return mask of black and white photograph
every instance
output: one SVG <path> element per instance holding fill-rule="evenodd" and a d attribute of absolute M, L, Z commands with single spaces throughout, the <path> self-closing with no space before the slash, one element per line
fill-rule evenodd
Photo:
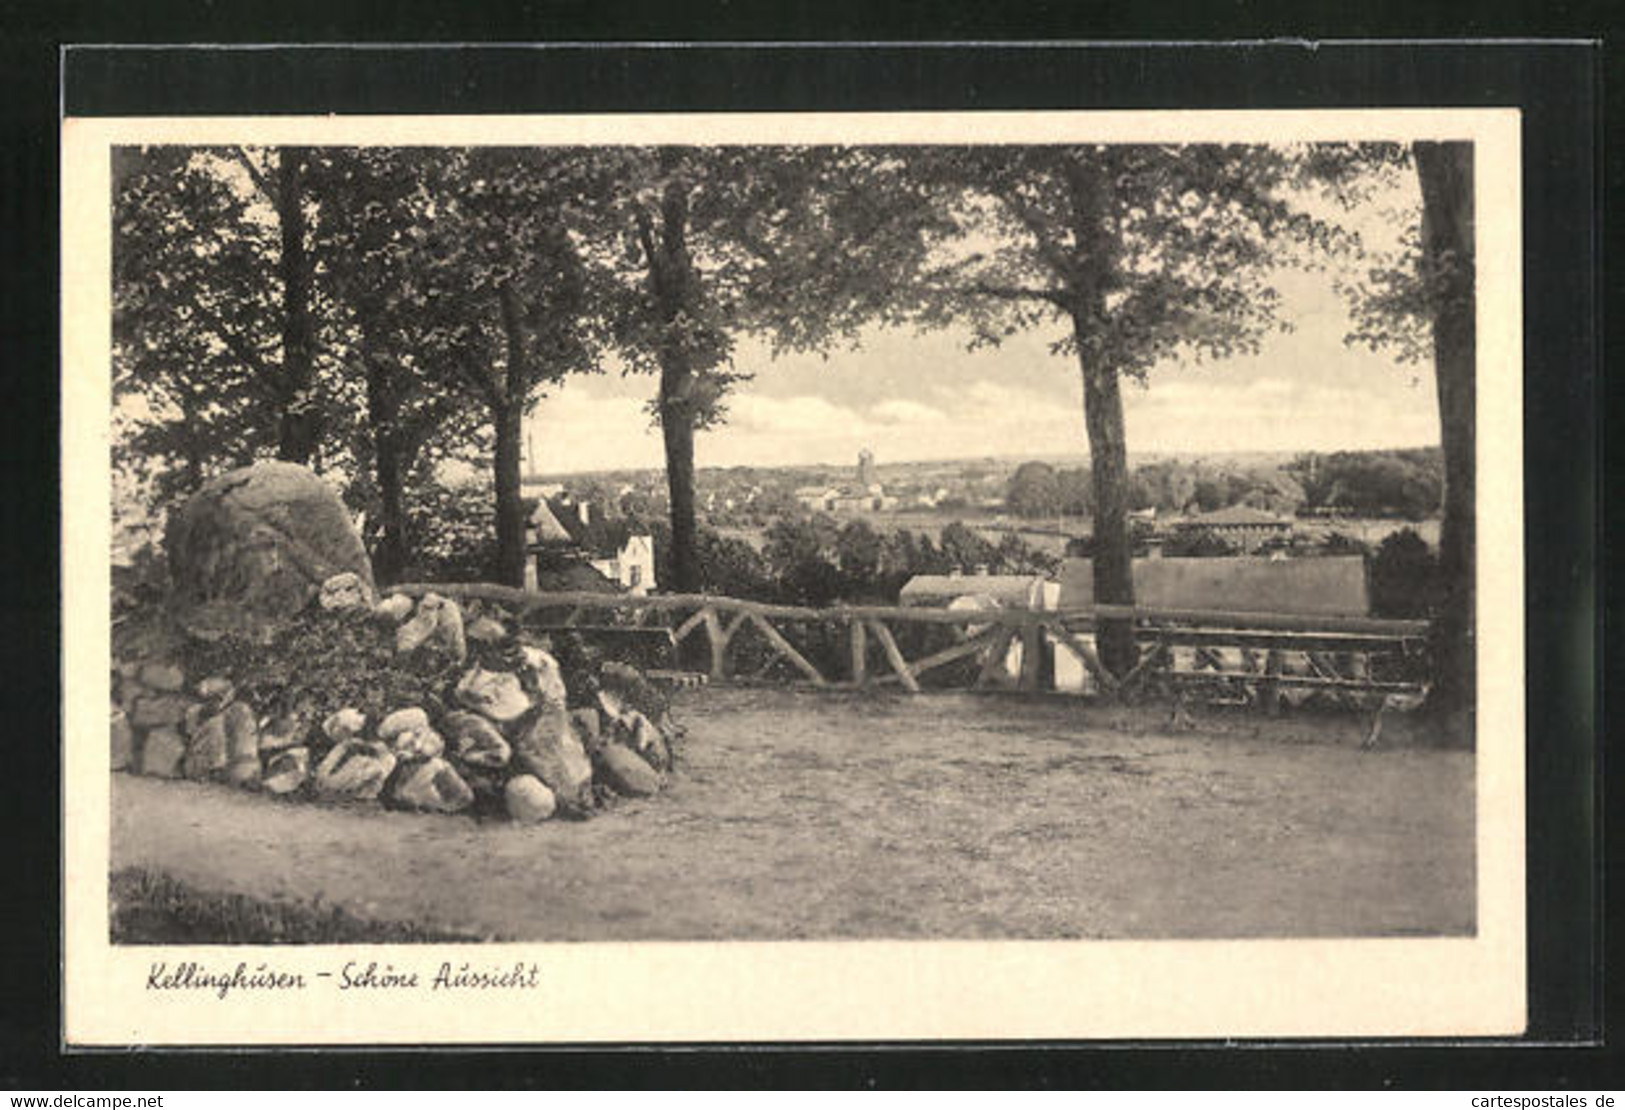
<path fill-rule="evenodd" d="M 65 279 L 76 476 L 79 649 L 94 662 L 70 706 L 68 1016 L 90 1043 L 294 1039 L 313 1007 L 345 1004 L 333 1041 L 766 1037 L 1518 1032 L 1522 1011 L 1522 731 L 1516 114 L 1463 112 L 1153 113 L 441 120 L 68 121 L 64 229 L 87 244 Z"/>

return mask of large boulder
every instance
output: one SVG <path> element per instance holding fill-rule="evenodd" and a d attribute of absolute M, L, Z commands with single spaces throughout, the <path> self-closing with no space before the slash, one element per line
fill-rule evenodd
<path fill-rule="evenodd" d="M 336 574 L 354 573 L 370 596 L 373 589 L 372 571 L 362 541 L 336 492 L 307 467 L 285 462 L 265 462 L 226 473 L 206 483 L 193 497 L 170 513 L 164 541 L 171 574 L 171 608 L 190 632 L 205 637 L 236 633 L 263 636 L 305 607 Z"/>
<path fill-rule="evenodd" d="M 592 806 L 592 765 L 581 742 L 575 735 L 568 713 L 562 705 L 549 705 L 543 707 L 513 746 L 513 760 L 520 771 L 534 776 L 551 790 L 562 809 L 580 815 L 588 813 Z"/>

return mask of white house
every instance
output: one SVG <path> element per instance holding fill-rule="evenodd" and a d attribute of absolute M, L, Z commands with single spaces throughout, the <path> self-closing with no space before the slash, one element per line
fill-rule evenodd
<path fill-rule="evenodd" d="M 612 557 L 590 560 L 590 565 L 610 580 L 618 583 L 634 596 L 644 596 L 657 587 L 653 538 L 649 535 L 630 535 L 617 553 Z"/>

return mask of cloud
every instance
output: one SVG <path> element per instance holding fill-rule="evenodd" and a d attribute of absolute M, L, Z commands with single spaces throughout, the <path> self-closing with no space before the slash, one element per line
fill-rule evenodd
<path fill-rule="evenodd" d="M 912 425 L 941 423 L 948 420 L 948 416 L 940 409 L 910 399 L 895 398 L 875 404 L 868 412 L 872 421 L 883 425 Z"/>

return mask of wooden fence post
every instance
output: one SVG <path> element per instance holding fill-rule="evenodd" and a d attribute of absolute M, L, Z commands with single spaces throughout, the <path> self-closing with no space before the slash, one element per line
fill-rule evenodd
<path fill-rule="evenodd" d="M 848 618 L 851 677 L 853 684 L 860 687 L 867 682 L 866 659 L 867 646 L 864 620 L 855 617 Z"/>
<path fill-rule="evenodd" d="M 727 639 L 723 632 L 720 619 L 715 609 L 707 607 L 703 612 L 711 649 L 711 679 L 720 681 L 726 678 L 726 659 Z"/>
<path fill-rule="evenodd" d="M 886 625 L 878 619 L 869 620 L 871 630 L 880 644 L 891 666 L 905 689 L 912 693 L 921 693 L 920 687 L 909 666 Z"/>
<path fill-rule="evenodd" d="M 1283 666 L 1283 652 L 1279 649 L 1270 649 L 1266 657 L 1265 668 L 1266 680 L 1260 685 L 1260 703 L 1266 714 L 1270 716 L 1278 715 L 1280 707 L 1280 685 L 1278 681 Z"/>
<path fill-rule="evenodd" d="M 1025 691 L 1036 691 L 1039 687 L 1039 680 L 1042 663 L 1043 625 L 1036 623 L 1028 623 L 1022 627 L 1022 658 L 1020 682 L 1021 689 Z"/>

